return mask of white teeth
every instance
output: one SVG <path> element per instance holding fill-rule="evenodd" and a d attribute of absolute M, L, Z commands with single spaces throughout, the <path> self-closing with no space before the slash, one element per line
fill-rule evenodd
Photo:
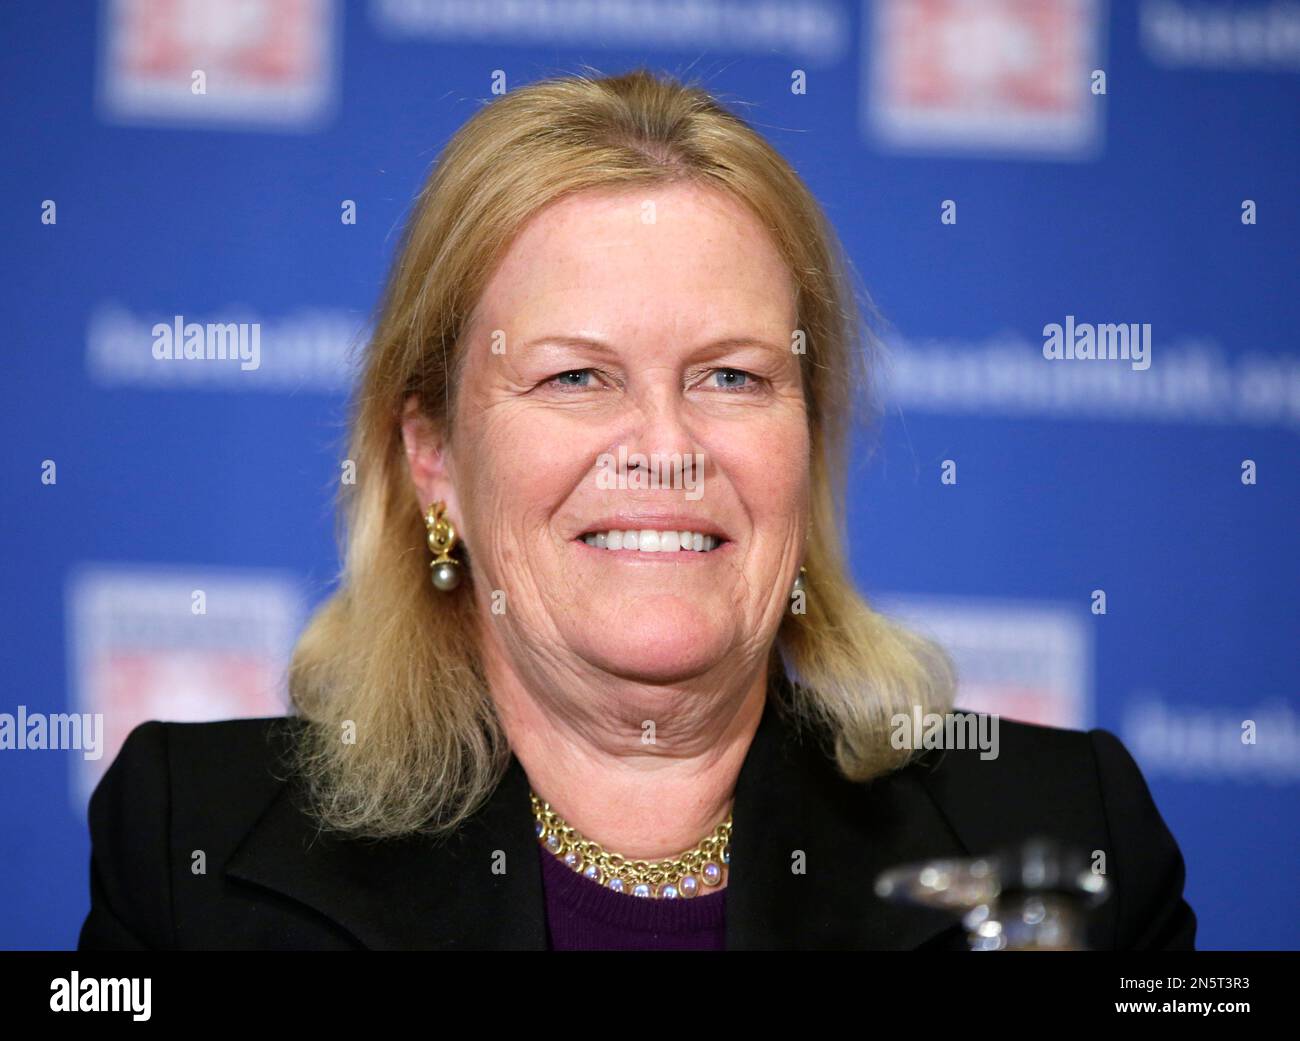
<path fill-rule="evenodd" d="M 650 529 L 635 531 L 624 531 L 614 530 L 583 535 L 581 540 L 594 548 L 617 550 L 634 550 L 642 552 L 706 552 L 716 548 L 720 541 L 714 536 L 690 531 L 662 531 Z"/>

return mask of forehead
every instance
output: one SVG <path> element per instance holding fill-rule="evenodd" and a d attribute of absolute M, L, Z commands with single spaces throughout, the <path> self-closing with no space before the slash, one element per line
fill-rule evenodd
<path fill-rule="evenodd" d="M 662 331 L 669 326 L 679 334 L 727 325 L 732 332 L 739 319 L 752 331 L 788 330 L 793 320 L 795 290 L 791 275 L 769 234 L 745 205 L 721 192 L 694 185 L 678 184 L 642 189 L 577 193 L 560 200 L 534 216 L 521 230 L 487 284 L 479 306 L 480 316 L 494 328 L 510 328 L 518 335 L 535 323 L 595 326 L 610 336 Z"/>

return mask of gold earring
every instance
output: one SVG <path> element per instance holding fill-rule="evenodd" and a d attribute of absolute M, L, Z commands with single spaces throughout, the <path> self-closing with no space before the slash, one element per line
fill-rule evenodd
<path fill-rule="evenodd" d="M 791 596 L 804 591 L 806 587 L 806 566 L 801 566 L 799 572 L 794 581 L 791 593 Z"/>
<path fill-rule="evenodd" d="M 435 557 L 431 564 L 431 580 L 434 587 L 443 592 L 450 592 L 460 584 L 461 576 L 460 564 L 449 555 L 459 540 L 454 527 L 445 515 L 445 503 L 438 500 L 429 506 L 425 516 L 425 521 L 428 532 L 427 540 L 429 548 Z"/>

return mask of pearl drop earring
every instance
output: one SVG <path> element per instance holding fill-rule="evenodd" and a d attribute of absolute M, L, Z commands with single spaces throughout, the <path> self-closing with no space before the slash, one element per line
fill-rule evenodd
<path fill-rule="evenodd" d="M 455 528 L 445 516 L 445 503 L 438 501 L 429 506 L 425 516 L 428 546 L 436 557 L 431 563 L 431 580 L 434 587 L 445 593 L 457 588 L 461 580 L 460 564 L 449 555 L 457 543 L 458 538 Z"/>

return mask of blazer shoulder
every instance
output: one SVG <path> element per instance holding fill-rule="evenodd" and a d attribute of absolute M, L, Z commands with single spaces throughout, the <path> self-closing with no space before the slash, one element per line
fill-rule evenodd
<path fill-rule="evenodd" d="M 987 713 L 971 713 L 981 721 L 977 732 L 997 738 L 978 746 L 936 749 L 920 757 L 912 767 L 971 853 L 987 854 L 1036 836 L 1053 838 L 1081 849 L 1112 884 L 1112 894 L 1100 917 L 1106 923 L 1101 943 L 1120 949 L 1193 949 L 1196 917 L 1182 896 L 1186 869 L 1180 849 L 1160 814 L 1139 767 L 1118 737 L 1105 729 L 1076 730 L 994 718 Z"/>
<path fill-rule="evenodd" d="M 932 787 L 946 790 L 973 785 L 985 796 L 1017 794 L 1018 800 L 1032 793 L 1032 786 L 1071 789 L 1081 785 L 1088 787 L 1095 801 L 1093 757 L 1088 734 L 1081 730 L 1009 720 L 991 713 L 957 710 L 952 713 L 966 721 L 954 731 L 955 743 L 945 737 L 940 746 L 919 756 L 912 764 Z"/>
<path fill-rule="evenodd" d="M 1158 809 L 1138 765 L 1120 739 L 1105 729 L 1093 729 L 1089 733 L 1115 861 L 1115 873 L 1123 872 L 1123 886 L 1116 886 L 1117 926 L 1116 946 L 1121 949 L 1163 949 L 1194 950 L 1197 917 L 1184 897 L 1185 865 L 1181 850 Z"/>
<path fill-rule="evenodd" d="M 226 856 L 285 783 L 287 771 L 284 757 L 301 722 L 296 717 L 282 716 L 199 723 L 143 722 L 132 729 L 92 794 L 86 814 L 91 843 L 90 883 L 91 907 L 79 934 L 78 949 L 170 949 L 176 944 L 172 884 L 178 860 L 199 851 L 206 860 Z"/>
<path fill-rule="evenodd" d="M 219 784 L 228 791 L 232 784 L 252 794 L 265 791 L 269 795 L 284 779 L 284 758 L 304 723 L 299 717 L 277 716 L 194 723 L 162 723 L 170 751 L 175 781 L 199 784 Z"/>

